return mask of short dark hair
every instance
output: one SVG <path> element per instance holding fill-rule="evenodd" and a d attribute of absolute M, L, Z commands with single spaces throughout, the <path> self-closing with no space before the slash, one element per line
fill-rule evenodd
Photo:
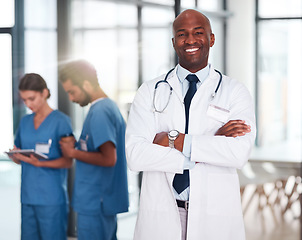
<path fill-rule="evenodd" d="M 76 60 L 60 65 L 59 68 L 59 81 L 63 83 L 69 80 L 75 85 L 82 87 L 84 81 L 86 80 L 90 82 L 92 86 L 97 87 L 95 86 L 99 86 L 96 69 L 95 70 L 94 66 L 87 61 L 85 60 Z"/>
<path fill-rule="evenodd" d="M 33 73 L 27 73 L 29 74 L 25 74 L 20 80 L 19 86 L 18 87 L 19 91 L 35 91 L 40 92 L 42 93 L 44 89 L 46 89 L 48 90 L 48 94 L 47 98 L 49 98 L 51 94 L 50 95 L 50 91 L 47 86 L 46 82 L 39 74 Z"/>

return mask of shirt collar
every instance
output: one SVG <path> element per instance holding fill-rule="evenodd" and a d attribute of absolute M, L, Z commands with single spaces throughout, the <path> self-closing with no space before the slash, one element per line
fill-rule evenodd
<path fill-rule="evenodd" d="M 178 64 L 177 70 L 176 73 L 178 77 L 180 82 L 183 83 L 188 74 L 195 74 L 198 78 L 201 83 L 208 77 L 209 73 L 209 64 L 204 68 L 195 73 L 192 73 Z"/>
<path fill-rule="evenodd" d="M 104 97 L 100 98 L 99 98 L 95 100 L 92 102 L 91 101 L 91 106 L 95 105 L 96 103 L 104 99 Z"/>

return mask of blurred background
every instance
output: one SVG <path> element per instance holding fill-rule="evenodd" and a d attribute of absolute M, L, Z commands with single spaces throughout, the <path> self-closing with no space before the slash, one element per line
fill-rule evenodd
<path fill-rule="evenodd" d="M 302 0 L 134 0 L 0 0 L 0 70 L 1 76 L 0 101 L 1 117 L 0 134 L 0 240 L 20 240 L 20 167 L 12 163 L 3 152 L 13 146 L 14 134 L 22 116 L 28 112 L 19 96 L 18 85 L 20 77 L 29 72 L 39 73 L 46 80 L 52 95 L 49 101 L 52 107 L 60 109 L 71 117 L 75 135 L 79 136 L 88 107 L 82 108 L 69 102 L 57 79 L 58 65 L 72 59 L 84 58 L 92 63 L 97 69 L 101 86 L 110 97 L 117 102 L 126 121 L 129 108 L 138 87 L 144 82 L 165 73 L 177 63 L 172 43 L 172 23 L 176 15 L 184 9 L 191 8 L 199 10 L 209 17 L 216 40 L 215 44 L 210 53 L 210 63 L 223 73 L 244 83 L 254 97 L 258 129 L 256 143 L 249 162 L 242 170 L 238 171 L 241 184 L 242 202 L 248 240 L 259 239 L 301 239 L 300 226 L 301 165 L 302 101 Z M 139 184 L 138 173 L 129 172 L 130 212 L 119 216 L 118 238 L 122 240 L 132 239 L 138 206 Z M 71 212 L 69 232 L 70 238 L 76 238 L 73 222 L 75 217 Z M 70 178 L 71 186 L 73 173 L 71 169 Z"/>

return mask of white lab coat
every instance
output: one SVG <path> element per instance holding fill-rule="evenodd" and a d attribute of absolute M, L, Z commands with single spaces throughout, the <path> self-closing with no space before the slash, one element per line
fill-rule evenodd
<path fill-rule="evenodd" d="M 194 168 L 190 170 L 190 199 L 188 215 L 187 240 L 245 240 L 245 234 L 241 207 L 239 183 L 236 168 L 242 168 L 247 161 L 255 139 L 256 133 L 253 100 L 244 85 L 224 75 L 220 87 L 214 100 L 210 102 L 210 96 L 215 90 L 219 80 L 219 76 L 210 65 L 210 72 L 208 77 L 198 89 L 193 98 L 190 107 L 189 132 L 192 136 L 191 161 L 197 162 Z M 140 205 L 134 237 L 135 240 L 181 240 L 181 227 L 178 208 L 174 197 L 172 183 L 175 173 L 183 173 L 184 155 L 175 149 L 152 144 L 154 138 L 157 133 L 175 129 L 185 133 L 185 112 L 180 84 L 175 69 L 169 76 L 167 80 L 173 89 L 170 101 L 166 110 L 162 113 L 155 113 L 153 105 L 153 99 L 154 87 L 157 81 L 162 80 L 164 76 L 145 83 L 139 89 L 131 107 L 126 134 L 126 149 L 128 165 L 132 171 L 143 171 L 143 175 L 140 199 Z M 235 138 L 220 136 L 214 136 L 215 132 L 224 124 L 220 121 L 236 120 L 238 119 L 245 120 L 251 127 L 252 131 L 244 136 Z M 218 111 L 219 114 L 207 114 L 207 110 L 210 104 L 214 105 L 229 111 Z M 162 96 L 156 96 L 157 101 Z"/>

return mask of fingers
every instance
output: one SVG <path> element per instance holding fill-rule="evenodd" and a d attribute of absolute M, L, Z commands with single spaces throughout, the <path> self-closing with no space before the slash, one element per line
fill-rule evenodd
<path fill-rule="evenodd" d="M 251 131 L 251 127 L 247 125 L 234 124 L 233 126 L 232 124 L 232 128 L 230 128 L 226 131 L 229 133 L 234 133 L 238 132 L 237 133 L 243 132 L 247 133 L 245 132 L 249 132 Z"/>
<path fill-rule="evenodd" d="M 36 157 L 35 158 L 33 154 L 32 156 L 32 154 L 28 157 L 22 154 L 18 153 L 14 154 L 14 156 L 15 158 L 24 162 L 31 163 L 29 162 L 35 161 L 39 161 Z"/>
<path fill-rule="evenodd" d="M 9 149 L 12 150 L 19 150 L 19 148 L 18 148 L 14 145 L 13 149 Z"/>
<path fill-rule="evenodd" d="M 249 128 L 238 128 L 236 127 L 232 129 L 227 132 L 226 131 L 224 135 L 228 137 L 233 137 L 242 136 L 251 131 Z"/>
<path fill-rule="evenodd" d="M 231 120 L 223 126 L 217 131 L 215 135 L 219 135 L 228 137 L 232 137 L 243 136 L 247 133 L 251 131 L 251 126 L 246 124 L 244 120 Z"/>
<path fill-rule="evenodd" d="M 250 125 L 245 124 L 245 121 L 239 120 L 232 120 L 230 121 L 226 124 L 223 126 L 226 131 L 230 131 L 230 130 L 238 128 L 239 129 L 249 129 L 250 127 Z"/>
<path fill-rule="evenodd" d="M 229 122 L 224 125 L 227 126 L 225 125 L 237 124 L 246 124 L 244 120 L 230 120 Z"/>
<path fill-rule="evenodd" d="M 232 127 L 235 127 L 231 129 L 225 134 L 230 137 L 244 136 L 245 134 L 250 132 L 251 130 L 250 126 L 241 126 L 237 125 Z"/>
<path fill-rule="evenodd" d="M 227 131 L 234 129 L 250 129 L 250 125 L 248 125 L 244 122 L 246 121 L 238 120 L 234 120 L 230 121 L 225 125 L 224 126 Z"/>
<path fill-rule="evenodd" d="M 13 155 L 15 156 L 13 157 L 16 157 L 16 159 L 26 162 L 29 162 L 30 160 L 30 158 L 23 155 L 19 153 L 17 153 Z"/>
<path fill-rule="evenodd" d="M 157 133 L 154 138 L 153 143 L 156 144 L 164 146 L 168 140 L 168 133 L 166 132 L 159 132 L 161 133 Z"/>
<path fill-rule="evenodd" d="M 13 157 L 11 158 L 14 163 L 19 164 L 20 164 L 20 160 L 17 159 Z"/>
<path fill-rule="evenodd" d="M 72 141 L 69 142 L 59 141 L 60 147 L 62 150 L 70 149 L 75 147 L 75 142 L 70 142 Z"/>

